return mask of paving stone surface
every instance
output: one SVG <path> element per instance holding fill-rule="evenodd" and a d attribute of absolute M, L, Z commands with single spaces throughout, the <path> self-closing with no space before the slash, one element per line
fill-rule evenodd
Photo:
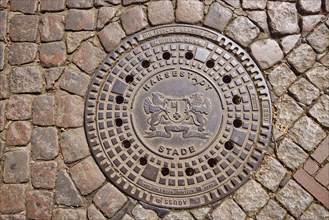
<path fill-rule="evenodd" d="M 88 220 L 117 219 L 129 220 L 154 219 L 195 219 L 200 220 L 209 219 L 240 220 L 293 219 L 312 220 L 329 218 L 329 164 L 329 69 L 329 0 L 170 0 L 28 0 L 0 0 L 0 219 L 84 219 Z M 84 131 L 84 104 L 88 87 L 97 69 L 107 54 L 117 47 L 124 38 L 150 27 L 180 23 L 208 27 L 232 39 L 248 52 L 263 72 L 271 93 L 273 110 L 273 136 L 261 166 L 251 176 L 249 181 L 230 196 L 216 203 L 188 210 L 155 209 L 127 196 L 107 181 L 91 155 Z"/>

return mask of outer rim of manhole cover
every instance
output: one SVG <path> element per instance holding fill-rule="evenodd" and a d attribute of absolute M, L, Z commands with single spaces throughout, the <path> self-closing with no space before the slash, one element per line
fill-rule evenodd
<path fill-rule="evenodd" d="M 270 139 L 272 126 L 271 102 L 269 92 L 262 73 L 250 56 L 238 45 L 227 37 L 203 27 L 179 24 L 154 27 L 136 34 L 126 39 L 106 57 L 91 82 L 85 104 L 85 129 L 88 142 L 93 156 L 101 170 L 110 181 L 129 196 L 155 206 L 178 209 L 199 207 L 219 200 L 230 194 L 242 185 L 258 167 L 263 157 L 266 146 Z"/>

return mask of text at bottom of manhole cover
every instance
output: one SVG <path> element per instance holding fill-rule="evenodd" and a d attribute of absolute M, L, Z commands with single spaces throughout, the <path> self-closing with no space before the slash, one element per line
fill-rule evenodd
<path fill-rule="evenodd" d="M 90 148 L 97 163 L 109 180 L 120 189 L 134 198 L 156 206 L 179 209 L 197 207 L 219 200 L 231 193 L 244 183 L 262 160 L 266 144 L 269 140 L 271 131 L 271 101 L 265 81 L 259 69 L 246 52 L 230 39 L 208 29 L 186 25 L 166 25 L 144 31 L 123 41 L 119 47 L 108 55 L 96 74 L 90 86 L 85 108 L 85 127 Z"/>

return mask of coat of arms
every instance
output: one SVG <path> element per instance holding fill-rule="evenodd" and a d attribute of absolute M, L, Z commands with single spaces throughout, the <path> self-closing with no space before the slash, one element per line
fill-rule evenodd
<path fill-rule="evenodd" d="M 191 137 L 207 139 L 209 134 L 206 130 L 206 126 L 208 122 L 207 117 L 212 110 L 212 104 L 210 99 L 206 97 L 201 93 L 194 93 L 185 97 L 167 97 L 160 93 L 151 93 L 152 97 L 148 97 L 144 100 L 143 107 L 146 114 L 151 116 L 146 120 L 150 127 L 148 131 L 145 131 L 147 138 L 160 137 L 169 138 L 172 136 L 171 132 L 183 132 L 182 136 L 185 138 L 191 138 Z"/>

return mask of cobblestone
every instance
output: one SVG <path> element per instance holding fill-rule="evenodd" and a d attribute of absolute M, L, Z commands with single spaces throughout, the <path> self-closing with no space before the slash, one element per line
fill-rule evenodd
<path fill-rule="evenodd" d="M 302 78 L 296 82 L 289 88 L 289 92 L 291 92 L 297 99 L 299 101 L 306 105 L 310 105 L 315 99 L 317 99 L 320 94 L 320 92 L 318 89 L 305 79 L 303 78 Z"/>
<path fill-rule="evenodd" d="M 68 15 L 66 21 L 65 29 L 68 30 L 78 31 L 87 30 L 93 30 L 95 26 L 96 22 L 95 16 L 93 10 L 85 10 L 71 9 L 68 11 Z"/>
<path fill-rule="evenodd" d="M 80 68 L 88 74 L 93 74 L 94 72 L 98 67 L 101 62 L 105 57 L 106 55 L 104 51 L 93 45 L 89 42 L 84 42 L 86 43 L 83 43 L 78 51 L 74 53 L 73 58 L 73 63 L 74 63 Z"/>
<path fill-rule="evenodd" d="M 18 213 L 24 210 L 25 208 L 25 203 L 26 199 L 25 192 L 25 185 L 19 184 L 1 184 L 0 187 L 0 212 L 3 214 L 9 214 Z"/>
<path fill-rule="evenodd" d="M 302 19 L 302 31 L 303 35 L 305 35 L 312 31 L 317 24 L 326 17 L 322 15 L 310 15 L 308 16 L 303 16 Z"/>
<path fill-rule="evenodd" d="M 130 35 L 141 30 L 147 26 L 148 25 L 147 18 L 141 6 L 135 6 L 134 7 L 129 9 L 123 13 L 122 14 L 120 17 L 121 22 L 124 30 L 127 35 Z"/>
<path fill-rule="evenodd" d="M 33 104 L 33 116 L 32 121 L 34 125 L 47 126 L 49 126 L 54 125 L 55 121 L 55 100 L 54 96 L 50 95 L 41 95 L 36 97 L 35 98 Z"/>
<path fill-rule="evenodd" d="M 300 218 L 300 220 L 311 220 L 309 219 L 315 220 L 319 220 L 328 219 L 329 217 L 329 212 L 327 211 L 321 206 L 317 204 L 313 203 L 304 213 Z"/>
<path fill-rule="evenodd" d="M 204 15 L 203 14 L 204 7 L 203 2 L 202 2 L 195 0 L 178 0 L 177 2 L 176 15 L 176 20 L 179 22 L 190 23 L 194 24 L 198 23 L 202 21 Z"/>
<path fill-rule="evenodd" d="M 122 0 L 122 4 L 125 6 L 133 4 L 142 3 L 149 1 L 147 0 Z M 116 0 L 111 0 L 114 1 L 118 1 Z"/>
<path fill-rule="evenodd" d="M 276 202 L 274 200 L 270 199 L 266 206 L 257 214 L 256 219 L 259 220 L 266 220 L 264 219 L 273 220 L 278 220 L 285 219 L 285 216 L 287 212 Z"/>
<path fill-rule="evenodd" d="M 295 216 L 293 217 L 299 217 L 302 213 L 310 204 L 313 200 L 312 196 L 298 185 L 295 181 L 291 180 L 280 190 L 280 192 L 276 195 L 276 199 L 286 208 Z"/>
<path fill-rule="evenodd" d="M 83 41 L 95 35 L 94 32 L 86 31 L 83 31 L 79 32 L 68 32 L 66 36 L 67 52 L 70 53 L 74 52 L 80 45 L 82 41 Z"/>
<path fill-rule="evenodd" d="M 127 198 L 116 188 L 112 185 L 108 183 L 108 184 L 104 185 L 95 195 L 93 198 L 93 201 L 95 204 L 108 218 L 112 218 L 115 213 L 122 208 L 123 205 L 127 202 Z M 149 213 L 144 213 L 142 214 L 146 215 Z"/>
<path fill-rule="evenodd" d="M 134 219 L 143 220 L 155 220 L 159 219 L 155 211 L 145 209 L 140 205 L 136 205 L 132 211 L 132 215 L 136 218 Z"/>
<path fill-rule="evenodd" d="M 268 0 L 242 0 L 242 7 L 245 9 L 265 9 L 267 1 Z"/>
<path fill-rule="evenodd" d="M 321 0 L 311 0 L 313 1 L 307 0 L 298 0 L 299 6 L 302 11 L 306 13 L 315 13 L 320 12 L 321 8 Z"/>
<path fill-rule="evenodd" d="M 6 11 L 2 11 L 1 9 L 0 14 L 0 41 L 4 41 L 5 37 L 6 37 L 7 27 L 7 13 Z"/>
<path fill-rule="evenodd" d="M 200 220 L 207 218 L 210 218 L 210 214 L 211 208 L 209 207 L 201 207 L 203 208 L 192 209 L 191 212 L 195 219 Z"/>
<path fill-rule="evenodd" d="M 88 207 L 87 211 L 88 215 L 88 219 L 102 220 L 106 220 L 106 219 L 100 211 L 92 204 Z"/>
<path fill-rule="evenodd" d="M 166 24 L 174 22 L 175 19 L 174 14 L 174 9 L 173 4 L 169 1 L 155 1 L 153 2 L 151 1 L 148 6 L 148 17 L 152 25 Z"/>
<path fill-rule="evenodd" d="M 205 18 L 204 23 L 205 25 L 215 29 L 219 31 L 224 31 L 224 30 L 233 16 L 233 12 L 227 8 L 223 6 L 217 2 L 215 2 L 210 6 L 209 11 Z"/>
<path fill-rule="evenodd" d="M 271 157 L 267 157 L 263 160 L 265 160 L 265 162 L 260 168 L 256 174 L 256 177 L 259 182 L 268 189 L 274 192 L 275 191 L 277 190 L 281 182 L 285 176 L 287 172 L 283 166 L 275 159 Z"/>
<path fill-rule="evenodd" d="M 10 20 L 9 31 L 9 35 L 12 41 L 23 41 L 32 42 L 36 41 L 37 36 L 38 22 L 39 18 L 35 15 L 16 15 Z"/>
<path fill-rule="evenodd" d="M 34 190 L 32 191 L 28 191 L 26 195 L 27 202 L 28 201 L 29 201 L 26 205 L 26 217 L 32 219 L 50 219 L 51 217 L 52 210 L 53 206 L 53 193 L 48 191 Z"/>
<path fill-rule="evenodd" d="M 50 43 L 45 43 L 40 45 L 40 60 L 43 66 L 48 67 L 56 67 L 65 64 L 67 58 L 66 51 L 66 46 L 64 42 L 54 42 Z"/>
<path fill-rule="evenodd" d="M 68 219 L 68 220 L 72 219 L 87 220 L 87 217 L 86 210 L 82 209 L 69 209 L 57 208 L 53 210 L 52 219 L 59 219 L 64 220 Z"/>
<path fill-rule="evenodd" d="M 315 67 L 306 72 L 306 74 L 307 78 L 321 90 L 326 92 L 327 90 L 329 93 L 329 69 L 325 67 L 321 66 L 317 67 Z"/>
<path fill-rule="evenodd" d="M 329 108 L 329 96 L 327 95 L 322 95 L 317 103 L 311 108 L 309 112 L 311 116 L 315 118 L 320 124 L 326 127 L 329 127 L 329 114 L 328 116 Z"/>
<path fill-rule="evenodd" d="M 193 218 L 191 214 L 189 212 L 185 211 L 181 211 L 179 212 L 172 212 L 168 214 L 168 215 L 163 218 L 163 220 L 193 220 Z"/>
<path fill-rule="evenodd" d="M 255 214 L 266 204 L 269 199 L 269 197 L 265 190 L 262 188 L 260 184 L 253 180 L 250 180 L 240 188 L 237 190 L 233 197 L 234 199 L 242 208 L 250 216 Z M 254 198 L 251 201 L 250 198 Z"/>
<path fill-rule="evenodd" d="M 293 170 L 297 169 L 298 167 L 304 163 L 308 156 L 299 146 L 294 143 L 289 139 L 286 138 L 282 140 L 282 141 L 278 148 L 277 153 L 278 158 L 288 167 Z"/>
<path fill-rule="evenodd" d="M 289 134 L 293 141 L 300 145 L 301 147 L 307 151 L 310 151 L 314 149 L 316 145 L 318 145 L 326 136 L 325 132 L 322 129 L 319 125 L 314 122 L 309 118 L 305 116 L 298 120 L 290 131 Z"/>
<path fill-rule="evenodd" d="M 6 101 L 0 101 L 0 131 L 3 131 L 5 127 L 6 118 L 5 115 L 6 105 Z"/>
<path fill-rule="evenodd" d="M 45 70 L 46 88 L 46 90 L 55 90 L 55 83 L 59 78 L 64 70 L 64 68 L 62 67 L 56 67 L 54 68 L 50 68 Z"/>
<path fill-rule="evenodd" d="M 62 133 L 61 136 L 60 141 L 61 149 L 64 159 L 65 163 L 71 163 L 81 159 L 84 158 L 90 154 L 87 142 L 85 138 L 84 128 L 78 128 L 76 129 L 71 129 Z"/>
<path fill-rule="evenodd" d="M 32 127 L 30 123 L 31 122 L 23 121 L 15 121 L 17 122 L 12 122 L 9 126 L 7 132 L 7 136 L 6 140 L 8 145 L 20 146 L 28 144 L 28 143 L 30 140 L 32 132 Z"/>
<path fill-rule="evenodd" d="M 240 16 L 235 19 L 234 19 L 232 23 L 229 24 L 226 30 L 226 35 L 230 37 L 243 46 L 247 47 L 258 35 L 260 32 L 259 28 L 252 23 L 249 19 L 243 16 Z"/>
<path fill-rule="evenodd" d="M 265 39 L 267 40 L 259 40 L 250 45 L 251 53 L 261 68 L 266 69 L 272 67 L 282 59 L 284 55 L 281 49 L 276 41 L 269 39 Z M 266 55 L 263 51 L 267 51 Z"/>
<path fill-rule="evenodd" d="M 120 43 L 121 39 L 125 37 L 126 36 L 125 33 L 118 22 L 114 22 L 106 26 L 98 35 L 100 41 L 106 51 L 109 52 L 111 51 Z"/>
<path fill-rule="evenodd" d="M 230 5 L 236 8 L 240 8 L 241 6 L 240 0 L 225 0 L 223 1 Z"/>
<path fill-rule="evenodd" d="M 20 1 L 22 0 L 10 0 L 10 10 L 12 11 L 16 11 L 28 14 L 34 14 L 37 10 L 38 4 L 38 0 Z"/>
<path fill-rule="evenodd" d="M 69 92 L 80 96 L 84 96 L 88 88 L 88 87 L 90 81 L 90 77 L 83 73 L 74 69 L 66 68 L 66 69 L 63 75 L 61 76 L 60 81 L 60 85 L 61 89 L 65 90 Z"/>
<path fill-rule="evenodd" d="M 293 82 L 297 80 L 297 78 L 295 75 L 286 64 L 283 63 L 274 67 L 275 68 L 268 73 L 268 78 L 271 85 L 272 85 L 274 94 L 278 96 L 282 96 L 287 90 Z"/>
<path fill-rule="evenodd" d="M 51 0 L 41 0 L 40 7 L 41 11 L 60 11 L 64 10 L 65 6 L 65 0 L 55 0 L 57 1 Z"/>
<path fill-rule="evenodd" d="M 97 28 L 100 29 L 102 28 L 114 18 L 118 10 L 117 8 L 111 7 L 104 7 L 100 8 L 98 13 Z"/>
<path fill-rule="evenodd" d="M 322 24 L 313 31 L 307 38 L 308 43 L 314 48 L 314 50 L 318 52 L 319 53 L 324 53 L 329 46 L 329 31 L 328 27 L 324 24 Z"/>
<path fill-rule="evenodd" d="M 29 161 L 29 152 L 26 150 L 20 150 L 18 151 L 8 152 L 4 154 L 4 162 L 3 175 L 3 179 L 5 183 L 23 183 L 28 181 L 30 176 Z"/>
<path fill-rule="evenodd" d="M 307 44 L 301 44 L 301 45 L 293 50 L 289 56 L 288 54 L 288 61 L 299 73 L 303 73 L 308 69 L 314 64 L 316 59 L 316 55 L 312 48 Z"/>
<path fill-rule="evenodd" d="M 8 77 L 6 75 L 0 74 L 0 100 L 3 99 L 8 98 L 9 96 L 9 88 Z"/>
<path fill-rule="evenodd" d="M 213 211 L 212 216 L 213 219 L 232 220 L 236 220 L 245 219 L 246 217 L 246 215 L 240 207 L 235 203 L 233 199 L 229 198 L 226 198 L 221 205 Z"/>
<path fill-rule="evenodd" d="M 74 182 L 82 195 L 87 195 L 92 192 L 99 188 L 103 183 L 105 180 L 105 178 L 94 161 L 92 157 L 88 157 L 73 167 L 69 169 L 69 171 L 71 175 Z"/>
<path fill-rule="evenodd" d="M 63 170 L 59 172 L 56 182 L 55 195 L 55 200 L 56 204 L 60 205 L 71 206 L 75 207 L 83 205 L 83 201 L 79 194 L 79 193 L 69 175 L 65 170 Z"/>
<path fill-rule="evenodd" d="M 40 37 L 42 42 L 60 41 L 63 39 L 64 35 L 64 20 L 65 20 L 64 16 L 60 15 L 57 15 L 47 14 L 42 16 L 41 15 L 40 28 Z"/>
<path fill-rule="evenodd" d="M 56 128 L 52 127 L 48 127 L 44 128 L 40 127 L 38 127 L 33 130 L 31 143 L 32 145 L 32 158 L 35 160 L 49 160 L 53 159 L 58 155 L 59 151 L 58 136 L 58 132 Z"/>
<path fill-rule="evenodd" d="M 68 6 L 66 7 L 73 8 L 92 8 L 93 6 L 93 0 L 67 0 L 66 5 Z"/>
<path fill-rule="evenodd" d="M 267 15 L 265 11 L 248 11 L 248 17 L 253 21 L 267 34 L 269 34 L 269 30 L 267 20 Z"/>
<path fill-rule="evenodd" d="M 56 125 L 59 127 L 67 128 L 72 127 L 79 127 L 83 125 L 83 107 L 84 103 L 82 98 L 78 96 L 72 95 L 62 95 L 64 96 L 60 96 L 56 97 L 56 114 L 57 112 Z"/>
<path fill-rule="evenodd" d="M 5 51 L 6 47 L 5 44 L 0 42 L 0 70 L 3 70 L 5 63 L 4 64 L 5 60 Z"/>
<path fill-rule="evenodd" d="M 27 120 L 31 118 L 32 112 L 32 97 L 29 95 L 14 95 L 9 98 L 7 105 L 6 118 L 12 120 Z"/>
<path fill-rule="evenodd" d="M 36 58 L 38 48 L 37 44 L 31 43 L 14 43 L 9 47 L 9 51 L 8 60 L 11 65 L 18 65 L 25 64 L 33 62 Z"/>
<path fill-rule="evenodd" d="M 285 54 L 287 54 L 293 49 L 300 39 L 301 35 L 299 34 L 295 35 L 289 35 L 285 37 L 283 37 L 280 41 L 282 47 Z"/>
<path fill-rule="evenodd" d="M 298 33 L 300 30 L 299 31 L 298 20 L 298 16 L 296 6 L 296 5 L 297 4 L 288 2 L 268 1 L 267 6 L 268 7 L 269 23 L 271 27 L 271 32 L 274 34 L 285 35 Z"/>
<path fill-rule="evenodd" d="M 40 93 L 42 90 L 44 82 L 43 75 L 39 67 L 37 66 L 26 66 L 22 67 L 14 67 L 12 70 L 10 77 L 10 90 L 14 93 Z"/>
<path fill-rule="evenodd" d="M 42 162 L 37 162 L 32 165 L 31 177 L 31 181 L 34 188 L 49 189 L 54 189 L 57 173 L 58 166 L 57 162 L 51 161 L 40 161 Z"/>

